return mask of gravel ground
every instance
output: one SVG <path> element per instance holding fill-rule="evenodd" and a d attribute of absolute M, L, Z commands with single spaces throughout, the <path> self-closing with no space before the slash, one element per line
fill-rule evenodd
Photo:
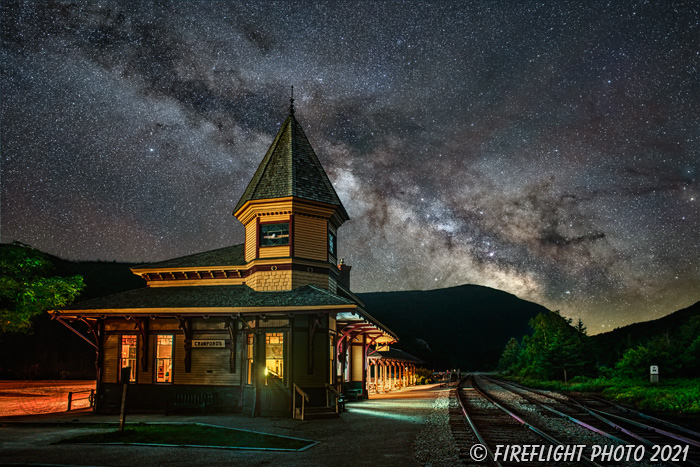
<path fill-rule="evenodd" d="M 423 465 L 442 466 L 455 466 L 461 463 L 457 454 L 457 449 L 449 424 L 449 410 L 451 401 L 448 391 L 443 391 L 435 399 L 432 405 L 432 410 L 426 419 L 423 428 L 414 443 L 413 447 L 415 457 L 419 463 Z M 453 398 L 452 403 L 457 402 Z"/>
<path fill-rule="evenodd" d="M 529 421 L 534 425 L 543 429 L 561 441 L 568 444 L 605 445 L 615 445 L 612 441 L 569 420 L 548 412 L 523 398 L 517 394 L 485 380 L 479 382 L 485 390 L 494 395 L 497 400 L 502 401 L 512 407 L 520 413 L 530 414 Z M 549 403 L 554 401 L 532 393 L 527 394 L 538 400 Z"/>

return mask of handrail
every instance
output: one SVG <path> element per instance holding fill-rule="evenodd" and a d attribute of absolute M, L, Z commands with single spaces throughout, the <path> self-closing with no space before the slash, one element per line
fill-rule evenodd
<path fill-rule="evenodd" d="M 307 402 L 310 401 L 310 397 L 305 391 L 295 384 L 293 384 L 295 391 L 302 395 Z"/>
<path fill-rule="evenodd" d="M 296 401 L 296 393 L 299 393 L 302 397 L 302 404 L 300 418 L 303 422 L 305 413 L 305 402 L 310 402 L 310 396 L 302 389 L 293 382 L 293 388 L 295 392 L 293 398 L 293 414 L 294 418 L 297 418 Z"/>
<path fill-rule="evenodd" d="M 339 414 L 339 402 L 342 396 L 341 396 L 340 392 L 328 383 L 325 383 L 325 386 L 327 394 L 327 398 L 326 402 L 328 406 L 329 403 L 328 398 L 328 393 L 330 392 L 335 398 L 335 412 Z"/>
<path fill-rule="evenodd" d="M 327 390 L 337 397 L 341 397 L 341 394 L 332 386 L 328 383 L 325 383 L 325 386 Z"/>

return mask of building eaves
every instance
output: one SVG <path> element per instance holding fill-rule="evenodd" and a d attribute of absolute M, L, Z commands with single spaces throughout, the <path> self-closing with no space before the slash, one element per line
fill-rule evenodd
<path fill-rule="evenodd" d="M 132 270 L 153 269 L 181 268 L 185 268 L 189 267 L 196 268 L 220 266 L 242 266 L 246 264 L 244 256 L 244 244 L 240 244 L 213 250 L 207 251 L 185 256 L 147 264 L 139 265 L 131 268 Z"/>
<path fill-rule="evenodd" d="M 193 286 L 140 288 L 113 295 L 75 303 L 60 311 L 65 312 L 110 310 L 125 309 L 134 310 L 143 309 L 145 313 L 149 309 L 181 309 L 252 308 L 263 308 L 322 307 L 355 306 L 352 301 L 313 286 L 306 286 L 288 291 L 257 292 L 244 285 L 225 285 L 221 286 Z"/>

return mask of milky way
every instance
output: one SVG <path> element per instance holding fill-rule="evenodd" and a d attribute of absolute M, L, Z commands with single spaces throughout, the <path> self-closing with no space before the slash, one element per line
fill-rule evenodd
<path fill-rule="evenodd" d="M 287 113 L 290 86 L 294 84 L 297 115 L 352 219 L 339 232 L 339 252 L 352 266 L 354 291 L 428 289 L 471 283 L 499 288 L 586 322 L 592 334 L 631 322 L 659 317 L 700 300 L 700 8 L 696 2 L 613 2 L 256 2 L 133 3 L 111 2 L 2 2 L 2 124 L 2 242 L 18 240 L 64 258 L 142 262 L 159 260 L 243 242 L 243 228 L 230 214 Z"/>

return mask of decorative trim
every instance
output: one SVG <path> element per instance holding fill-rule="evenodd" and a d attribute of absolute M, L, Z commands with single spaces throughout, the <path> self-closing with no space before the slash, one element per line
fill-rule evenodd
<path fill-rule="evenodd" d="M 255 237 L 256 241 L 255 246 L 255 255 L 254 259 L 257 259 L 261 256 L 259 255 L 260 249 L 260 219 L 257 215 L 255 218 L 256 225 L 255 223 Z"/>
<path fill-rule="evenodd" d="M 289 217 L 289 256 L 292 257 L 294 256 L 294 233 L 293 235 L 294 227 L 294 214 L 290 212 Z"/>

